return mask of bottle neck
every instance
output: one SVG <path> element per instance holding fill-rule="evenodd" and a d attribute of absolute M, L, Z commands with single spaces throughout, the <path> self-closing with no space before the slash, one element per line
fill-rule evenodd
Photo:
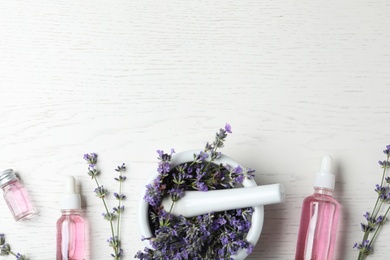
<path fill-rule="evenodd" d="M 21 186 L 19 180 L 17 179 L 13 179 L 15 180 L 12 180 L 2 185 L 0 185 L 0 188 L 4 190 L 2 191 L 6 191 L 11 188 L 15 186 L 19 186 L 19 187 Z"/>
<path fill-rule="evenodd" d="M 80 211 L 82 210 L 78 209 L 61 209 L 62 216 L 63 215 L 80 215 L 81 212 Z"/>
<path fill-rule="evenodd" d="M 331 189 L 329 189 L 321 187 L 314 187 L 314 193 L 317 194 L 325 195 L 329 196 L 333 196 L 333 190 Z"/>

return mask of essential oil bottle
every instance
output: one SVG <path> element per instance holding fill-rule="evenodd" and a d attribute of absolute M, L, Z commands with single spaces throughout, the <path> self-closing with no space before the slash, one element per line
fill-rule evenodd
<path fill-rule="evenodd" d="M 65 194 L 61 201 L 61 216 L 57 222 L 57 247 L 56 260 L 85 260 L 85 222 L 81 214 L 81 197 L 76 191 L 76 183 L 74 177 L 68 177 L 65 186 Z"/>
<path fill-rule="evenodd" d="M 335 244 L 339 217 L 340 205 L 333 197 L 333 193 L 335 182 L 335 176 L 332 172 L 332 158 L 327 155 L 322 158 L 321 170 L 316 175 L 314 187 L 314 194 L 305 198 L 303 202 L 297 245 L 296 250 L 295 260 L 332 260 L 334 257 Z"/>
<path fill-rule="evenodd" d="M 12 169 L 8 169 L 0 173 L 0 187 L 3 191 L 3 195 L 6 202 L 15 220 L 18 221 L 25 219 L 29 219 L 36 213 L 24 187 Z"/>

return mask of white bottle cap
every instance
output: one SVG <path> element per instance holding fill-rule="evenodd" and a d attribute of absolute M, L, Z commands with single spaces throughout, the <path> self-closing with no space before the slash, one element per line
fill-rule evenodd
<path fill-rule="evenodd" d="M 314 187 L 324 188 L 327 189 L 334 190 L 335 182 L 335 176 L 332 172 L 332 157 L 328 155 L 324 155 L 322 159 L 321 170 L 317 173 L 315 178 Z"/>
<path fill-rule="evenodd" d="M 76 191 L 76 182 L 74 177 L 72 176 L 68 176 L 67 178 L 66 176 L 65 187 L 65 193 L 60 202 L 61 206 L 61 209 L 65 209 L 63 210 L 70 209 L 81 209 L 81 199 L 80 195 Z"/>

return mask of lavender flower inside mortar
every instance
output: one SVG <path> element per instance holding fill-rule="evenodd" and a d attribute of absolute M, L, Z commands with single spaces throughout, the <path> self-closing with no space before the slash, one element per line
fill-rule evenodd
<path fill-rule="evenodd" d="M 173 148 L 170 153 L 165 153 L 161 150 L 157 151 L 159 160 L 157 172 L 148 183 L 144 197 L 139 207 L 141 232 L 145 236 L 141 239 L 149 241 L 149 246 L 136 254 L 134 258 L 143 259 L 242 259 L 251 253 L 260 235 L 264 218 L 263 206 L 258 206 L 218 212 L 212 212 L 194 217 L 174 216 L 171 212 L 171 208 L 161 208 L 161 201 L 168 193 L 173 201 L 172 206 L 184 196 L 186 190 L 204 191 L 235 188 L 238 184 L 247 187 L 257 186 L 254 180 L 254 171 L 240 166 L 230 158 L 221 154 L 218 149 L 223 147 L 225 139 L 231 131 L 230 125 L 226 124 L 225 128 L 218 131 L 212 144 L 207 143 L 203 151 L 192 151 L 175 154 Z"/>

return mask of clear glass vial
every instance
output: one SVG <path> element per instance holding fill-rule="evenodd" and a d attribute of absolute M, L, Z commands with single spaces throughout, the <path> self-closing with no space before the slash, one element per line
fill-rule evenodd
<path fill-rule="evenodd" d="M 3 191 L 3 195 L 6 202 L 15 220 L 18 221 L 32 217 L 35 213 L 35 211 L 30 200 L 24 187 L 12 169 L 8 169 L 0 173 L 0 187 Z"/>

